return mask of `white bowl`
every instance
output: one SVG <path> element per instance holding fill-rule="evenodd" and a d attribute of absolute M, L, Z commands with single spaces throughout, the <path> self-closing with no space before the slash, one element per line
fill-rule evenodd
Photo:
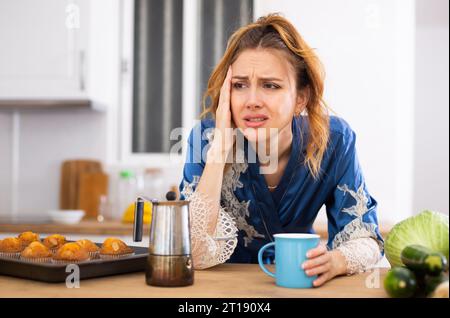
<path fill-rule="evenodd" d="M 75 224 L 79 223 L 84 216 L 85 215 L 85 211 L 81 210 L 53 210 L 48 212 L 51 219 L 54 223 L 65 224 Z"/>

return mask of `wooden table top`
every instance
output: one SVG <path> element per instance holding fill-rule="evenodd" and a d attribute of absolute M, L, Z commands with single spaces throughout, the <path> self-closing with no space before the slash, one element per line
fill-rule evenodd
<path fill-rule="evenodd" d="M 369 298 L 388 297 L 383 288 L 383 281 L 388 269 L 383 268 L 351 276 L 343 276 L 335 278 L 319 288 L 303 289 L 291 289 L 276 286 L 274 279 L 263 273 L 257 264 L 224 264 L 205 270 L 195 270 L 194 285 L 186 287 L 160 287 L 148 286 L 145 282 L 145 272 L 140 272 L 106 277 L 81 280 L 79 288 L 67 288 L 65 283 L 53 284 L 5 276 L 0 276 L 0 297 L 35 297 L 54 298 L 67 297 L 74 298 L 85 297 L 89 298 L 93 297 L 108 298 L 124 297 L 143 298 L 141 297 L 158 298 L 301 298 L 305 297 L 322 298 L 348 297 Z"/>

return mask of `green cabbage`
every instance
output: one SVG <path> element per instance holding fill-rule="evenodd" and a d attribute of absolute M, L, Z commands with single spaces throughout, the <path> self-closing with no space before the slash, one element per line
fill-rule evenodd
<path fill-rule="evenodd" d="M 449 217 L 441 213 L 433 211 L 425 210 L 417 215 L 406 219 L 395 225 L 388 234 L 385 241 L 385 253 L 388 260 L 392 267 L 397 266 L 403 266 L 400 256 L 403 249 L 408 245 L 417 244 L 430 248 L 431 250 L 441 252 L 449 261 Z"/>

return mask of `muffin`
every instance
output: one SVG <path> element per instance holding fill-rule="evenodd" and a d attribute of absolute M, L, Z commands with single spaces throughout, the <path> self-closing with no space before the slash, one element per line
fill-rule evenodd
<path fill-rule="evenodd" d="M 45 246 L 45 245 L 38 241 L 34 241 L 29 244 L 20 254 L 20 259 L 23 260 L 33 262 L 47 262 L 51 260 L 52 253 L 49 248 Z"/>
<path fill-rule="evenodd" d="M 43 240 L 43 244 L 46 246 L 54 253 L 62 246 L 66 243 L 66 241 L 65 237 L 59 234 L 54 234 L 47 237 Z"/>
<path fill-rule="evenodd" d="M 9 237 L 2 240 L 0 240 L 0 257 L 11 258 L 19 258 L 20 253 L 23 249 L 22 242 L 17 238 L 13 237 Z"/>
<path fill-rule="evenodd" d="M 124 242 L 117 238 L 107 238 L 103 243 L 99 254 L 101 259 L 111 259 L 128 256 L 133 254 L 134 252 L 131 248 L 127 246 Z"/>
<path fill-rule="evenodd" d="M 100 248 L 94 243 L 91 241 L 87 239 L 81 239 L 83 240 L 78 240 L 76 243 L 80 245 L 82 247 L 87 251 L 88 251 L 90 258 L 95 258 L 98 256 Z"/>
<path fill-rule="evenodd" d="M 30 231 L 29 231 L 21 233 L 18 237 L 19 239 L 22 243 L 23 248 L 27 247 L 30 243 L 35 241 L 39 241 L 39 235 Z"/>
<path fill-rule="evenodd" d="M 54 255 L 52 260 L 56 263 L 76 263 L 86 261 L 90 259 L 88 251 L 77 243 L 71 242 L 72 243 L 67 243 L 60 247 Z"/>

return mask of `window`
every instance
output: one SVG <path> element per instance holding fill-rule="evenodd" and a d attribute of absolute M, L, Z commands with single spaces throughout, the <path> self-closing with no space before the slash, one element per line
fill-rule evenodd
<path fill-rule="evenodd" d="M 168 153 L 173 143 L 169 140 L 170 132 L 177 127 L 181 127 L 182 111 L 182 72 L 183 0 L 135 0 L 134 21 L 134 68 L 132 144 L 132 152 L 137 153 Z"/>
<path fill-rule="evenodd" d="M 200 49 L 198 53 L 201 62 L 198 67 L 199 77 L 199 84 L 197 87 L 199 110 L 201 110 L 201 103 L 203 94 L 206 88 L 209 77 L 215 66 L 225 51 L 228 39 L 233 32 L 238 28 L 251 22 L 253 18 L 253 0 L 222 0 L 216 1 L 200 0 L 199 39 L 199 45 Z"/>
<path fill-rule="evenodd" d="M 228 38 L 235 29 L 252 21 L 253 15 L 253 0 L 140 0 L 128 1 L 130 10 L 123 10 L 128 17 L 124 17 L 123 34 L 124 56 L 132 70 L 129 81 L 123 81 L 121 109 L 123 117 L 119 115 L 122 128 L 121 160 L 130 163 L 157 164 L 167 158 L 170 150 L 179 140 L 170 140 L 170 133 L 175 128 L 184 127 L 183 140 L 185 139 L 202 109 L 201 100 L 210 74 L 225 50 Z"/>

